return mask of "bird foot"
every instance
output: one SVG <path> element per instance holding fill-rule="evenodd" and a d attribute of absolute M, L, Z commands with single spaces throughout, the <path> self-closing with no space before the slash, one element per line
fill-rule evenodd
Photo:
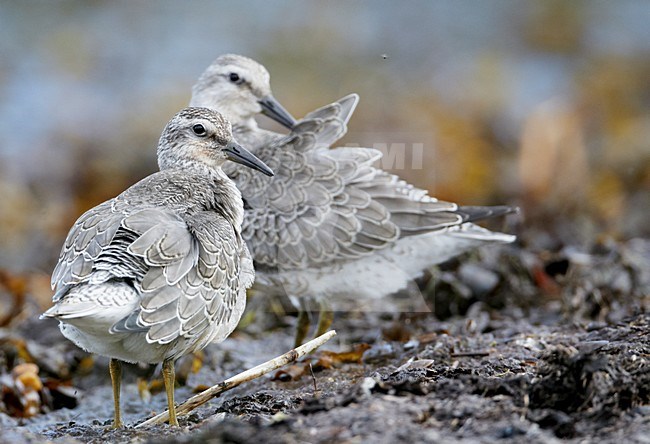
<path fill-rule="evenodd" d="M 106 430 L 110 430 L 121 429 L 125 428 L 124 422 L 120 421 L 119 422 L 113 421 L 114 422 L 110 425 L 106 427 Z"/>

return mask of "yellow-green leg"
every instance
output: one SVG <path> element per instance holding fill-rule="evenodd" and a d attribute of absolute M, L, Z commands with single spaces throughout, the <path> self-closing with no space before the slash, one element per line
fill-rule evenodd
<path fill-rule="evenodd" d="M 114 402 L 114 417 L 113 428 L 120 428 L 124 426 L 121 418 L 120 401 L 121 382 L 122 374 L 122 365 L 121 361 L 114 359 L 110 359 L 109 368 L 112 383 Z"/>
<path fill-rule="evenodd" d="M 294 347 L 297 347 L 303 344 L 309 330 L 311 321 L 308 311 L 302 307 L 298 313 L 297 323 L 296 328 L 296 334 L 295 338 Z"/>
<path fill-rule="evenodd" d="M 170 359 L 164 361 L 162 365 L 162 374 L 166 392 L 167 396 L 169 413 L 169 424 L 172 426 L 179 426 L 177 419 L 175 405 L 174 400 L 175 376 L 174 361 Z"/>
<path fill-rule="evenodd" d="M 328 304 L 323 301 L 320 305 L 319 317 L 315 337 L 320 336 L 328 331 L 332 324 L 334 319 L 334 312 L 330 310 Z"/>

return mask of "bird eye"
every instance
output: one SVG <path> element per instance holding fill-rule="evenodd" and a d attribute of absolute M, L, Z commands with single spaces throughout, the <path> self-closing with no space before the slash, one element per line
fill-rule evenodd
<path fill-rule="evenodd" d="M 202 124 L 197 124 L 193 126 L 192 129 L 195 134 L 199 136 L 205 136 L 207 132 L 205 128 Z"/>
<path fill-rule="evenodd" d="M 231 82 L 236 83 L 241 83 L 242 79 L 241 80 L 240 76 L 236 73 L 233 72 L 229 74 L 229 78 Z"/>

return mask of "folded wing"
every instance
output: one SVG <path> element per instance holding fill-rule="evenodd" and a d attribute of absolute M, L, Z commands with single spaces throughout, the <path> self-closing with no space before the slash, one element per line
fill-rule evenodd
<path fill-rule="evenodd" d="M 359 97 L 353 94 L 309 114 L 297 124 L 289 135 L 258 147 L 256 152 L 277 174 L 271 179 L 239 167 L 230 174 L 237 183 L 247 204 L 242 235 L 251 249 L 257 266 L 261 269 L 289 270 L 325 266 L 347 259 L 357 258 L 388 247 L 401 238 L 443 229 L 466 222 L 479 211 L 459 212 L 456 204 L 440 201 L 396 176 L 372 166 L 383 155 L 380 151 L 368 148 L 341 147 L 330 149 L 331 145 L 346 133 L 348 121 Z"/>
<path fill-rule="evenodd" d="M 62 250 L 59 262 L 53 274 L 52 283 L 57 289 L 54 299 L 55 303 L 61 300 L 73 286 L 84 284 L 100 284 L 114 280 L 131 283 L 138 291 L 140 299 L 138 308 L 110 328 L 111 333 L 134 331 L 146 332 L 148 342 L 168 344 L 180 336 L 196 339 L 209 331 L 208 325 L 224 325 L 224 332 L 213 331 L 214 335 L 225 337 L 241 315 L 236 303 L 238 295 L 251 285 L 254 276 L 250 256 L 241 239 L 230 223 L 213 211 L 207 211 L 181 217 L 174 212 L 154 207 L 142 208 L 130 214 L 120 211 L 120 202 L 113 200 L 94 208 L 80 217 L 71 230 Z"/>

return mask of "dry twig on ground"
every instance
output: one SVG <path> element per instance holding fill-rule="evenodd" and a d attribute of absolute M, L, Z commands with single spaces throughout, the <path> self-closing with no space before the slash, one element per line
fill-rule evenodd
<path fill-rule="evenodd" d="M 185 415 L 222 393 L 235 387 L 243 383 L 257 378 L 285 365 L 296 361 L 301 357 L 313 351 L 331 339 L 336 333 L 333 329 L 320 336 L 284 354 L 221 382 L 198 394 L 192 397 L 176 408 L 177 415 Z M 166 411 L 137 425 L 136 428 L 144 427 L 162 423 L 169 420 L 169 411 Z"/>

